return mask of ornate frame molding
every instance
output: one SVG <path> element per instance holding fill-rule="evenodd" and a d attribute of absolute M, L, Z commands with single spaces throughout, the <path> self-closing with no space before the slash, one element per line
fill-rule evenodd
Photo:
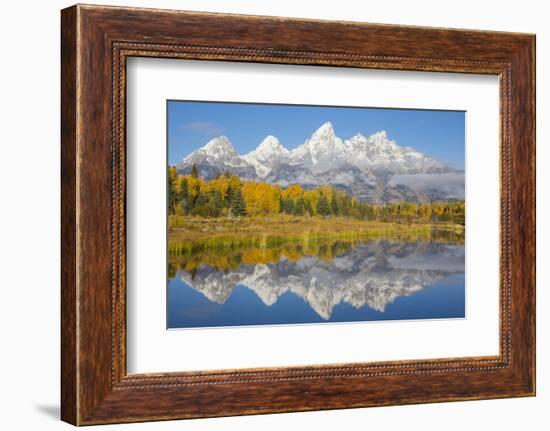
<path fill-rule="evenodd" d="M 254 17 L 79 5 L 62 11 L 62 266 L 62 419 L 74 424 L 89 424 L 382 405 L 534 395 L 534 255 L 535 251 L 534 126 L 534 36 L 528 35 Z M 501 132 L 501 211 L 500 354 L 495 357 L 444 358 L 431 360 L 343 364 L 320 366 L 126 375 L 125 197 L 126 59 L 131 56 L 392 69 L 494 74 L 500 76 Z M 306 40 L 311 31 L 323 35 L 339 30 L 343 40 L 332 42 L 320 36 L 320 43 Z M 254 29 L 264 27 L 284 29 L 285 39 L 266 34 L 254 37 Z M 207 34 L 199 29 L 205 22 L 220 29 L 217 34 Z M 246 393 L 260 391 L 265 401 L 247 400 Z M 306 391 L 310 394 L 305 400 L 297 394 Z"/>

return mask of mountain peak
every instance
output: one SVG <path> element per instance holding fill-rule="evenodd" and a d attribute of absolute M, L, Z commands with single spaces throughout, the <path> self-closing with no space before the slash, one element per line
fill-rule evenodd
<path fill-rule="evenodd" d="M 305 143 L 293 150 L 292 154 L 301 162 L 307 166 L 313 168 L 318 172 L 326 171 L 340 166 L 344 160 L 345 149 L 342 140 L 336 136 L 332 122 L 326 122 L 318 128 Z"/>
<path fill-rule="evenodd" d="M 201 177 L 206 178 L 211 178 L 225 171 L 228 171 L 243 178 L 255 178 L 255 173 L 253 169 L 237 152 L 227 137 L 222 135 L 212 139 L 205 145 L 187 156 L 177 165 L 177 172 L 186 175 L 192 171 L 193 164 L 197 168 Z"/>
<path fill-rule="evenodd" d="M 383 144 L 394 143 L 394 141 L 391 141 L 388 137 L 387 133 L 385 130 L 381 130 L 369 136 L 368 140 L 372 143 L 379 144 Z"/>
<path fill-rule="evenodd" d="M 226 136 L 222 135 L 212 139 L 206 144 L 202 147 L 203 149 L 208 151 L 211 150 L 221 148 L 233 149 L 233 147 L 229 140 Z"/>
<path fill-rule="evenodd" d="M 260 144 L 255 151 L 260 152 L 264 154 L 269 153 L 288 153 L 288 151 L 280 142 L 277 137 L 271 135 L 267 135 Z"/>
<path fill-rule="evenodd" d="M 365 141 L 367 139 L 363 134 L 359 133 L 356 134 L 350 138 L 350 140 L 355 141 Z"/>
<path fill-rule="evenodd" d="M 257 174 L 261 179 L 268 175 L 271 171 L 274 163 L 284 159 L 288 156 L 289 150 L 284 147 L 274 135 L 267 135 L 256 149 L 243 156 L 243 159 L 252 166 L 253 166 Z"/>
<path fill-rule="evenodd" d="M 334 128 L 331 122 L 329 121 L 328 121 L 323 124 L 312 134 L 312 138 L 326 136 L 335 136 L 335 133 Z"/>
<path fill-rule="evenodd" d="M 222 135 L 211 140 L 201 148 L 188 155 L 177 167 L 178 173 L 187 175 L 195 164 L 202 178 L 213 178 L 220 173 L 228 171 L 244 179 L 260 180 L 279 185 L 300 184 L 306 187 L 327 184 L 334 184 L 349 191 L 357 197 L 375 202 L 391 199 L 425 199 L 412 188 L 406 189 L 400 184 L 399 191 L 389 183 L 389 178 L 396 175 L 442 173 L 449 172 L 450 168 L 412 148 L 398 145 L 384 129 L 365 137 L 361 132 L 344 141 L 336 135 L 332 122 L 325 122 L 302 144 L 290 150 L 284 147 L 274 135 L 267 135 L 256 148 L 245 155 L 239 155 L 227 137 Z M 385 186 L 383 190 L 374 189 L 377 181 Z M 437 195 L 431 192 L 430 196 L 446 196 L 445 191 Z"/>
<path fill-rule="evenodd" d="M 229 159 L 239 157 L 237 152 L 229 140 L 226 136 L 222 135 L 212 139 L 198 151 L 210 157 L 213 157 L 221 160 L 225 158 Z"/>

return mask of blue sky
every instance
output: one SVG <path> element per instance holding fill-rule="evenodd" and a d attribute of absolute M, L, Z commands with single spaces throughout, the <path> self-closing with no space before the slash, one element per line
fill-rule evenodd
<path fill-rule="evenodd" d="M 201 147 L 214 137 L 221 135 L 227 136 L 239 154 L 244 154 L 254 149 L 269 134 L 276 136 L 285 147 L 292 149 L 303 143 L 319 127 L 327 121 L 331 121 L 337 135 L 343 139 L 349 138 L 357 133 L 367 136 L 381 130 L 386 130 L 390 139 L 395 140 L 399 145 L 412 147 L 457 169 L 464 169 L 465 147 L 465 113 L 461 111 L 412 110 L 394 109 L 331 107 L 291 105 L 257 104 L 181 101 L 168 101 L 168 160 L 171 165 L 178 163 L 191 152 Z"/>

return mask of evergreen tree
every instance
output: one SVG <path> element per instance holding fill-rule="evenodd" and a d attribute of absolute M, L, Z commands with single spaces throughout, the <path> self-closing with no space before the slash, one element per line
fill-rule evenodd
<path fill-rule="evenodd" d="M 194 201 L 190 207 L 189 213 L 193 215 L 205 217 L 209 215 L 208 204 L 208 196 L 204 193 L 198 193 Z"/>
<path fill-rule="evenodd" d="M 198 177 L 198 169 L 194 164 L 190 175 L 178 176 L 175 167 L 169 167 L 167 178 L 167 207 L 169 215 L 184 215 L 188 214 L 204 217 L 218 217 L 222 215 L 228 215 L 236 217 L 275 214 L 282 213 L 296 216 L 317 215 L 324 217 L 337 216 L 349 217 L 360 220 L 376 220 L 386 222 L 429 222 L 438 223 L 449 222 L 465 225 L 465 201 L 438 201 L 426 203 L 406 202 L 387 202 L 379 204 L 368 204 L 342 191 L 338 191 L 328 186 L 319 187 L 305 191 L 297 184 L 283 190 L 280 186 L 256 181 L 242 180 L 228 172 L 214 180 L 208 181 Z"/>
<path fill-rule="evenodd" d="M 180 185 L 180 189 L 178 194 L 178 198 L 179 204 L 180 204 L 182 209 L 186 212 L 188 211 L 189 202 L 189 186 L 187 178 L 184 177 L 181 182 Z"/>
<path fill-rule="evenodd" d="M 184 177 L 180 185 L 180 189 L 179 198 L 180 200 L 187 199 L 188 199 L 189 193 L 189 186 L 187 178 Z"/>
<path fill-rule="evenodd" d="M 295 207 L 294 202 L 291 198 L 289 198 L 287 199 L 286 208 L 286 212 L 289 214 L 294 214 L 295 209 L 293 208 Z"/>
<path fill-rule="evenodd" d="M 288 198 L 281 198 L 280 209 L 281 207 L 281 212 L 283 212 L 289 214 L 294 214 L 294 203 L 292 199 L 287 197 Z"/>
<path fill-rule="evenodd" d="M 240 217 L 246 215 L 246 205 L 240 188 L 238 188 L 233 191 L 230 203 L 229 211 L 231 216 Z"/>
<path fill-rule="evenodd" d="M 351 198 L 346 194 L 343 199 L 340 211 L 341 211 L 341 214 L 347 217 L 350 216 L 350 212 L 352 204 L 351 203 Z"/>
<path fill-rule="evenodd" d="M 285 199 L 281 196 L 279 198 L 279 211 L 280 213 L 284 213 L 285 211 L 285 207 L 286 203 Z"/>
<path fill-rule="evenodd" d="M 204 193 L 199 193 L 195 201 L 195 205 L 196 207 L 203 206 L 207 204 L 208 204 L 208 196 Z"/>
<path fill-rule="evenodd" d="M 222 197 L 222 201 L 223 205 L 225 208 L 229 208 L 231 203 L 231 201 L 233 194 L 233 187 L 230 185 L 229 185 L 226 192 Z"/>
<path fill-rule="evenodd" d="M 199 174 L 198 175 L 198 170 L 195 164 L 192 165 L 191 176 L 194 178 L 198 178 Z"/>
<path fill-rule="evenodd" d="M 218 217 L 222 214 L 223 205 L 220 193 L 217 191 L 213 191 L 211 194 L 210 200 L 210 204 L 212 207 L 213 212 L 212 216 Z"/>
<path fill-rule="evenodd" d="M 305 208 L 304 201 L 302 198 L 299 198 L 294 205 L 293 214 L 297 216 L 303 216 L 305 212 Z"/>
<path fill-rule="evenodd" d="M 304 207 L 305 211 L 311 216 L 314 215 L 313 207 L 311 201 L 308 200 L 304 202 Z"/>
<path fill-rule="evenodd" d="M 333 193 L 331 203 L 331 211 L 332 215 L 337 216 L 340 214 L 340 205 L 339 205 L 337 200 L 336 193 Z"/>
<path fill-rule="evenodd" d="M 329 216 L 331 211 L 329 203 L 327 199 L 324 194 L 321 194 L 317 206 L 317 214 L 322 216 L 324 217 Z"/>
<path fill-rule="evenodd" d="M 174 211 L 175 206 L 176 202 L 176 197 L 175 188 L 173 184 L 173 182 L 169 177 L 168 179 L 168 203 L 169 213 L 173 213 Z"/>
<path fill-rule="evenodd" d="M 174 213 L 177 201 L 177 196 L 175 184 L 177 177 L 176 173 L 175 168 L 170 168 L 169 171 L 167 180 L 168 192 L 168 205 L 169 213 L 173 214 Z"/>

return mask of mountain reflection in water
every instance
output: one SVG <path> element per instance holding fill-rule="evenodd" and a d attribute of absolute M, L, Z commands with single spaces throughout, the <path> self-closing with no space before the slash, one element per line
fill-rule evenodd
<path fill-rule="evenodd" d="M 182 257 L 171 257 L 170 266 L 168 324 L 169 328 L 345 321 L 464 317 L 464 245 L 423 241 L 413 242 L 391 241 L 345 242 L 337 241 L 330 244 L 318 244 L 311 250 L 304 250 L 303 244 L 276 249 L 248 249 L 216 254 L 208 253 Z"/>

